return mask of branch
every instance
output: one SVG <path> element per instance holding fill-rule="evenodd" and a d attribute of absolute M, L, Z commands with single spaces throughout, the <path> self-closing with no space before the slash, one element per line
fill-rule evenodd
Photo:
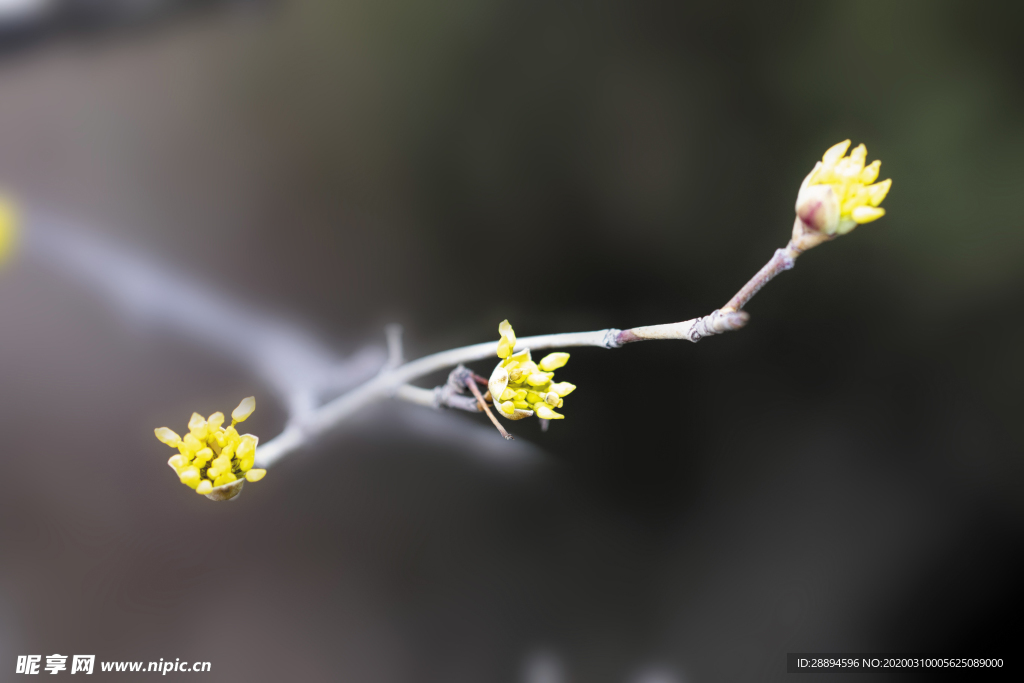
<path fill-rule="evenodd" d="M 740 311 L 758 291 L 779 274 L 794 267 L 796 258 L 803 252 L 790 241 L 784 249 L 778 249 L 766 265 L 734 295 L 722 310 L 727 311 Z"/>
<path fill-rule="evenodd" d="M 449 350 L 423 357 L 389 370 L 385 369 L 373 379 L 327 403 L 315 411 L 298 427 L 302 434 L 297 438 L 291 433 L 271 440 L 257 449 L 256 460 L 259 467 L 268 467 L 285 455 L 333 428 L 367 405 L 391 396 L 423 405 L 438 407 L 445 405 L 437 393 L 441 387 L 432 391 L 409 386 L 409 382 L 455 365 L 495 358 L 496 342 L 492 341 Z M 800 252 L 791 245 L 777 251 L 772 258 L 722 309 L 718 309 L 706 316 L 676 323 L 637 327 L 625 330 L 611 328 L 598 331 L 543 335 L 519 338 L 514 350 L 593 346 L 608 349 L 617 349 L 628 343 L 651 340 L 686 340 L 694 343 L 705 337 L 741 329 L 749 319 L 749 315 L 740 309 L 769 281 L 783 271 L 789 269 Z"/>
<path fill-rule="evenodd" d="M 98 289 L 132 318 L 166 327 L 246 363 L 274 389 L 288 410 L 289 419 L 284 432 L 258 447 L 255 462 L 261 467 L 268 466 L 340 424 L 367 405 L 392 396 L 422 406 L 480 412 L 482 402 L 463 393 L 475 382 L 456 379 L 431 391 L 408 384 L 434 372 L 471 362 L 495 358 L 495 342 L 491 341 L 441 352 L 404 363 L 399 325 L 386 328 L 388 355 L 383 361 L 379 350 L 369 348 L 343 361 L 301 330 L 251 311 L 145 259 L 49 217 L 33 214 L 26 247 Z M 781 250 L 723 307 L 703 317 L 670 324 L 525 337 L 519 339 L 515 350 L 593 346 L 612 350 L 637 341 L 675 339 L 696 342 L 705 337 L 743 328 L 749 317 L 742 309 L 758 290 L 779 273 L 792 267 L 801 250 L 791 243 Z M 348 392 L 321 404 L 324 397 L 352 387 Z"/>

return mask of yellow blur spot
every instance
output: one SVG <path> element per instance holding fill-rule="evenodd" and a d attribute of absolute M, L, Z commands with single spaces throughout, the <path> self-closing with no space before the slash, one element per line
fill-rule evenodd
<path fill-rule="evenodd" d="M 0 196 L 0 263 L 6 260 L 13 251 L 17 240 L 18 218 L 18 213 L 16 207 L 10 199 Z"/>

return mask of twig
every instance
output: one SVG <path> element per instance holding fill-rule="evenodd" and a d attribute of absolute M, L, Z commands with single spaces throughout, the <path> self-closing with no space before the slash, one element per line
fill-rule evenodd
<path fill-rule="evenodd" d="M 473 394 L 477 400 L 480 407 L 483 410 L 502 436 L 507 440 L 513 440 L 512 435 L 506 431 L 491 411 L 484 399 L 472 376 L 465 378 L 465 385 Z"/>
<path fill-rule="evenodd" d="M 517 340 L 516 350 L 591 346 L 614 349 L 633 342 L 664 339 L 686 340 L 696 342 L 705 337 L 740 329 L 749 321 L 749 314 L 730 306 L 745 305 L 762 286 L 780 272 L 792 267 L 793 248 L 789 246 L 783 250 L 778 250 L 766 266 L 732 298 L 727 306 L 706 316 L 676 323 L 639 327 L 623 330 L 613 328 L 595 331 L 522 337 Z M 425 394 L 399 388 L 415 379 L 452 366 L 495 357 L 496 343 L 492 341 L 440 352 L 404 364 L 381 374 L 317 409 L 301 427 L 305 438 L 312 439 L 331 429 L 367 405 L 390 396 L 396 396 L 420 402 L 425 400 Z M 280 447 L 274 439 L 258 448 L 256 458 L 258 465 L 265 468 L 301 444 L 292 440 Z"/>
<path fill-rule="evenodd" d="M 470 372 L 462 385 L 473 390 L 476 401 L 462 394 L 462 387 L 446 385 L 430 391 L 407 384 L 439 370 L 474 361 L 495 358 L 495 341 L 445 351 L 403 363 L 400 326 L 387 327 L 388 360 L 381 362 L 378 350 L 367 350 L 343 362 L 305 333 L 234 304 L 117 246 L 68 228 L 53 218 L 34 216 L 26 246 L 94 285 L 131 315 L 187 334 L 250 365 L 275 390 L 288 409 L 289 420 L 283 433 L 259 446 L 256 455 L 257 465 L 266 467 L 344 421 L 366 405 L 391 396 L 420 405 L 478 411 L 480 405 L 496 423 L 475 384 L 483 379 Z M 681 339 L 695 342 L 705 337 L 743 328 L 749 317 L 742 309 L 756 292 L 779 273 L 792 267 L 801 251 L 791 243 L 777 253 L 724 307 L 703 317 L 661 325 L 526 337 L 518 340 L 516 350 L 593 346 L 612 350 L 633 342 L 660 339 Z M 324 397 L 351 387 L 345 394 L 321 404 Z"/>
<path fill-rule="evenodd" d="M 794 267 L 796 258 L 801 254 L 802 250 L 794 246 L 792 241 L 783 249 L 778 249 L 773 256 L 764 267 L 739 290 L 721 310 L 726 311 L 740 311 L 758 291 L 778 274 Z"/>

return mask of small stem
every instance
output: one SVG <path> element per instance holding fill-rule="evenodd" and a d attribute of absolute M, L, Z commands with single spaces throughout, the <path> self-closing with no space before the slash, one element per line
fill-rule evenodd
<path fill-rule="evenodd" d="M 765 266 L 760 269 L 729 301 L 721 310 L 725 312 L 740 311 L 761 288 L 780 273 L 790 269 L 794 266 L 795 260 L 802 252 L 790 242 L 784 249 L 777 249 L 775 253 Z"/>
<path fill-rule="evenodd" d="M 495 417 L 486 403 L 474 379 L 471 377 L 466 379 L 466 385 L 475 396 L 480 406 L 497 429 L 502 436 L 507 440 L 513 440 L 512 435 L 507 432 Z"/>

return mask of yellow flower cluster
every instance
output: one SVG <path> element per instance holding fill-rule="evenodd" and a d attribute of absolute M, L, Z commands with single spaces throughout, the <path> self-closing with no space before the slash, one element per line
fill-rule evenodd
<path fill-rule="evenodd" d="M 255 397 L 249 397 L 242 400 L 232 413 L 232 424 L 226 428 L 222 426 L 225 420 L 224 414 L 218 411 L 206 418 L 194 412 L 188 424 L 189 431 L 183 438 L 169 428 L 163 427 L 155 429 L 156 439 L 180 451 L 169 459 L 168 464 L 177 474 L 182 483 L 204 495 L 210 494 L 214 488 L 233 483 L 241 477 L 250 482 L 260 481 L 266 473 L 266 469 L 253 469 L 255 454 L 258 438 L 250 434 L 239 435 L 234 426 L 247 419 L 255 410 Z"/>
<path fill-rule="evenodd" d="M 850 139 L 830 147 L 802 184 L 798 197 L 796 209 L 798 215 L 808 226 L 829 236 L 846 234 L 858 225 L 876 220 L 885 214 L 885 210 L 879 207 L 891 188 L 891 179 L 876 183 L 879 174 L 881 162 L 877 160 L 866 166 L 867 148 L 862 144 L 853 149 L 849 156 L 844 156 L 850 145 Z"/>
<path fill-rule="evenodd" d="M 538 364 L 532 361 L 530 349 L 524 349 L 515 354 L 516 336 L 509 322 L 505 320 L 499 326 L 500 339 L 496 353 L 502 360 L 495 368 L 488 383 L 488 387 L 497 412 L 504 417 L 515 420 L 534 415 L 544 419 L 564 419 L 563 415 L 553 409 L 563 407 L 563 399 L 577 387 L 569 382 L 554 383 L 554 370 L 563 367 L 569 359 L 569 353 L 557 352 L 546 355 Z"/>

